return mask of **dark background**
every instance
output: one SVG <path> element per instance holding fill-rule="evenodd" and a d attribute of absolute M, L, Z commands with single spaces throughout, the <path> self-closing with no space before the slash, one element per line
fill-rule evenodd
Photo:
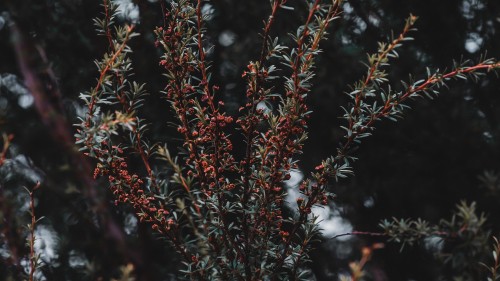
<path fill-rule="evenodd" d="M 0 1 L 0 131 L 15 135 L 8 156 L 10 161 L 0 168 L 3 210 L 11 209 L 9 230 L 18 246 L 20 259 L 28 253 L 24 246 L 25 231 L 21 227 L 27 223 L 26 194 L 22 186 L 32 187 L 37 180 L 42 180 L 42 189 L 37 192 L 37 215 L 46 217 L 40 222 L 41 257 L 45 264 L 41 270 L 46 280 L 108 280 L 119 273 L 121 266 L 133 262 L 139 280 L 173 280 L 177 267 L 175 253 L 145 227 L 135 222 L 130 210 L 124 207 L 95 207 L 71 158 L 31 104 L 15 54 L 15 34 L 5 21 L 10 16 L 30 43 L 44 50 L 48 62 L 32 65 L 36 69 L 52 69 L 57 79 L 68 124 L 77 123 L 83 107 L 77 96 L 95 84 L 97 72 L 93 61 L 101 57 L 107 46 L 106 39 L 96 35 L 91 20 L 102 12 L 98 1 L 69 0 L 23 1 Z M 488 214 L 487 228 L 498 235 L 499 206 L 497 189 L 487 189 L 478 177 L 486 171 L 500 171 L 500 110 L 500 80 L 492 73 L 476 83 L 455 81 L 433 101 L 423 99 L 410 102 L 411 109 L 400 122 L 381 122 L 373 137 L 366 140 L 355 154 L 360 158 L 354 165 L 356 176 L 332 185 L 337 197 L 334 203 L 341 215 L 360 231 L 380 231 L 377 225 L 381 219 L 395 217 L 423 218 L 433 223 L 450 216 L 459 200 L 477 201 L 479 210 Z M 390 68 L 390 77 L 396 90 L 400 86 L 399 80 L 408 80 L 408 74 L 424 78 L 426 67 L 448 69 L 454 60 L 469 59 L 476 61 L 487 52 L 487 57 L 500 57 L 500 2 L 481 0 L 426 0 L 384 1 L 354 0 L 348 2 L 343 17 L 332 25 L 328 41 L 322 42 L 323 52 L 317 62 L 316 84 L 308 102 L 314 112 L 310 123 L 309 138 L 300 166 L 305 175 L 323 159 L 334 153 L 343 133 L 339 127 L 342 123 L 340 107 L 349 101 L 344 92 L 365 73 L 364 61 L 368 52 L 376 52 L 377 41 L 387 41 L 392 29 L 396 35 L 402 28 L 409 12 L 419 16 L 415 41 L 407 43 L 399 51 L 400 57 Z M 228 112 L 235 113 L 244 100 L 245 85 L 241 74 L 248 62 L 257 58 L 261 43 L 259 33 L 270 9 L 268 0 L 250 1 L 213 0 L 206 8 L 214 15 L 208 23 L 208 41 L 215 46 L 209 58 L 213 61 L 214 82 L 219 84 Z M 153 124 L 148 137 L 157 141 L 176 142 L 177 134 L 165 124 L 174 119 L 167 103 L 159 94 L 165 83 L 158 65 L 159 52 L 154 47 L 152 29 L 163 22 L 158 2 L 141 0 L 134 2 L 140 10 L 139 37 L 131 41 L 136 81 L 145 82 L 151 95 L 143 113 Z M 450 280 L 457 271 L 433 258 L 433 252 L 422 243 L 399 252 L 400 245 L 387 244 L 385 249 L 377 251 L 368 269 L 372 280 Z M 342 242 L 325 240 L 313 254 L 312 266 L 317 280 L 337 280 L 339 272 L 346 273 L 348 262 L 359 258 L 359 247 L 384 239 L 361 237 Z M 301 1 L 290 1 L 297 11 L 280 11 L 272 34 L 287 43 L 287 32 L 292 32 L 303 20 L 305 9 Z M 100 226 L 98 213 L 102 211 L 122 228 L 122 236 L 110 235 L 109 228 Z M 20 280 L 16 267 L 6 262 L 0 264 L 0 280 Z M 96 187 L 97 198 L 112 202 L 103 182 Z M 1 243 L 1 257 L 6 258 L 5 245 Z M 228 37 L 235 39 L 230 44 L 222 39 Z M 54 252 L 50 255 L 51 244 L 52 238 Z"/>

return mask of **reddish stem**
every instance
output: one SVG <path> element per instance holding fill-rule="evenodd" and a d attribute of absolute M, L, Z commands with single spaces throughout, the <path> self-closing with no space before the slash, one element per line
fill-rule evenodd
<path fill-rule="evenodd" d="M 30 209 L 31 220 L 30 229 L 29 227 L 30 235 L 29 243 L 30 249 L 30 254 L 29 258 L 30 262 L 29 281 L 33 281 L 34 280 L 34 276 L 36 269 L 37 263 L 36 265 L 36 260 L 37 260 L 35 251 L 34 247 L 35 239 L 35 231 L 36 219 L 35 214 L 34 191 L 37 190 L 40 186 L 40 182 L 37 182 L 37 183 L 29 193 L 30 201 L 29 205 Z"/>
<path fill-rule="evenodd" d="M 8 135 L 4 134 L 3 137 L 3 146 L 2 150 L 0 154 L 0 166 L 2 166 L 6 159 L 6 155 L 11 142 L 14 136 L 12 134 Z"/>
<path fill-rule="evenodd" d="M 109 45 L 111 50 L 114 51 L 114 46 L 112 38 L 111 31 L 109 28 L 110 20 L 111 17 L 109 13 L 109 9 L 108 0 L 103 0 L 103 4 L 105 12 L 105 25 L 106 23 L 105 30 L 105 34 L 107 38 L 108 42 Z"/>
<path fill-rule="evenodd" d="M 90 126 L 90 121 L 92 117 L 94 107 L 97 101 L 96 95 L 102 85 L 104 79 L 107 73 L 110 69 L 119 55 L 122 53 L 126 46 L 130 35 L 134 29 L 134 25 L 130 25 L 132 26 L 127 26 L 127 32 L 123 42 L 119 48 L 119 49 L 115 51 L 112 57 L 108 60 L 104 69 L 100 72 L 100 76 L 96 85 L 92 92 L 91 100 L 88 106 L 88 113 L 86 121 L 86 127 L 89 128 Z"/>

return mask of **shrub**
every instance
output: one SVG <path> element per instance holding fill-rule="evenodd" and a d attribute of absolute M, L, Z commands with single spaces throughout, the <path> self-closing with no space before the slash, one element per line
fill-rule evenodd
<path fill-rule="evenodd" d="M 301 195 L 292 202 L 287 202 L 287 183 L 296 169 L 307 138 L 308 123 L 311 113 L 306 102 L 308 94 L 313 90 L 315 59 L 321 51 L 319 45 L 341 12 L 342 1 L 305 1 L 308 11 L 302 25 L 290 36 L 291 44 L 270 35 L 280 9 L 291 9 L 285 0 L 271 1 L 271 14 L 264 23 L 260 55 L 249 63 L 242 76 L 246 83 L 246 101 L 235 115 L 227 113 L 218 86 L 212 79 L 210 63 L 207 59 L 205 20 L 202 1 L 169 1 L 163 6 L 164 25 L 155 29 L 156 47 L 164 53 L 159 62 L 165 76 L 165 88 L 161 95 L 169 102 L 180 141 L 166 144 L 156 140 L 147 132 L 150 120 L 145 120 L 147 86 L 133 81 L 130 40 L 136 36 L 134 23 L 124 24 L 117 18 L 117 7 L 112 1 L 104 0 L 104 16 L 95 21 L 98 30 L 109 42 L 108 51 L 97 63 L 99 75 L 95 86 L 81 96 L 88 110 L 78 126 L 77 143 L 83 152 L 96 161 L 94 177 L 107 179 L 116 204 L 131 207 L 141 221 L 172 246 L 183 264 L 179 274 L 187 280 L 310 280 L 309 253 L 321 236 L 318 220 L 312 208 L 329 204 L 333 198 L 332 181 L 352 175 L 355 151 L 364 139 L 370 136 L 382 119 L 397 121 L 408 109 L 408 100 L 420 97 L 434 98 L 452 79 L 477 80 L 484 74 L 499 67 L 499 62 L 481 57 L 478 62 L 463 61 L 455 63 L 449 71 L 429 70 L 423 79 L 403 82 L 400 90 L 388 77 L 389 61 L 398 57 L 397 48 L 407 41 L 417 18 L 411 14 L 399 35 L 384 43 L 379 43 L 377 52 L 368 56 L 366 75 L 347 92 L 350 102 L 344 106 L 344 134 L 336 153 L 316 165 L 312 174 L 297 185 Z M 434 226 L 422 220 L 394 220 L 381 223 L 384 232 L 376 233 L 353 232 L 349 234 L 386 236 L 389 240 L 411 244 L 425 237 L 458 235 L 482 245 L 489 234 L 475 229 L 483 226 L 484 217 L 475 215 L 475 205 L 460 204 L 457 218 Z M 363 276 L 363 267 L 380 244 L 364 248 L 361 262 L 351 265 L 351 279 L 356 280 Z M 0 167 L 5 159 L 5 148 L 0 158 Z M 131 268 L 123 268 L 127 276 Z M 169 149 L 180 143 L 174 152 Z M 497 264 L 491 270 L 494 277 Z"/>
<path fill-rule="evenodd" d="M 218 86 L 211 83 L 210 64 L 206 59 L 204 18 L 201 1 L 170 1 L 165 13 L 165 26 L 155 29 L 157 47 L 165 52 L 160 61 L 166 78 L 164 95 L 178 120 L 176 127 L 183 141 L 177 157 L 172 155 L 165 144 L 152 142 L 146 139 L 147 122 L 138 115 L 146 94 L 144 85 L 129 80 L 132 72 L 128 43 L 135 35 L 133 25 L 117 26 L 115 22 L 116 6 L 106 0 L 104 18 L 96 21 L 99 31 L 109 40 L 109 52 L 97 63 L 100 75 L 96 86 L 81 96 L 88 107 L 87 117 L 79 125 L 77 141 L 87 155 L 96 159 L 95 177 L 106 176 L 117 203 L 132 205 L 139 218 L 170 243 L 180 256 L 185 266 L 181 271 L 185 277 L 194 280 L 308 280 L 308 253 L 319 234 L 317 219 L 310 209 L 317 205 L 326 205 L 333 195 L 329 190 L 329 180 L 347 177 L 352 173 L 353 149 L 371 134 L 380 119 L 398 120 L 407 108 L 407 100 L 419 97 L 433 97 L 452 79 L 478 79 L 482 74 L 499 68 L 499 63 L 491 59 L 482 59 L 477 63 L 457 62 L 449 72 L 428 70 L 426 78 L 404 82 L 402 91 L 393 91 L 385 69 L 389 64 L 389 60 L 398 56 L 396 49 L 408 40 L 417 17 L 410 15 L 401 33 L 389 42 L 380 44 L 377 53 L 368 56 L 367 73 L 348 93 L 351 101 L 344 109 L 346 122 L 344 139 L 336 154 L 319 163 L 310 177 L 299 184 L 300 195 L 295 204 L 286 205 L 284 183 L 290 179 L 290 172 L 297 167 L 297 159 L 307 138 L 307 123 L 310 112 L 306 103 L 314 75 L 314 60 L 320 51 L 319 42 L 327 36 L 328 28 L 340 14 L 341 0 L 324 3 L 318 0 L 306 2 L 309 11 L 306 21 L 291 35 L 294 45 L 289 47 L 281 45 L 278 39 L 269 36 L 278 9 L 287 8 L 285 0 L 271 1 L 271 14 L 264 25 L 262 49 L 258 60 L 250 62 L 242 76 L 247 82 L 247 103 L 241 106 L 237 116 L 230 116 L 224 112 L 224 103 L 217 98 Z M 237 139 L 230 134 L 234 127 L 244 139 L 244 156 L 236 155 L 233 143 Z M 139 158 L 146 174 L 128 168 L 133 158 Z M 169 180 L 160 179 L 157 175 L 165 170 L 172 171 Z"/>

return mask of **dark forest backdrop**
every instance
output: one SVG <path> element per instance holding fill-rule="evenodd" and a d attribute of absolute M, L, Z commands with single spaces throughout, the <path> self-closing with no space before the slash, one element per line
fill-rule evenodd
<path fill-rule="evenodd" d="M 176 265 L 174 252 L 135 219 L 130 209 L 113 206 L 104 182 L 95 184 L 96 194 L 91 196 L 82 174 L 83 168 L 75 164 L 75 153 L 64 144 L 64 140 L 37 110 L 36 101 L 23 84 L 24 76 L 14 49 L 24 47 L 33 71 L 45 73 L 49 80 L 52 70 L 60 89 L 63 112 L 68 124 L 76 123 L 83 106 L 77 96 L 93 84 L 97 75 L 93 61 L 101 56 L 107 46 L 105 38 L 96 36 L 92 20 L 102 12 L 99 1 L 69 0 L 23 1 L 0 1 L 0 131 L 14 136 L 4 165 L 0 166 L 0 227 L 10 227 L 1 237 L 9 236 L 17 246 L 16 259 L 23 260 L 29 250 L 25 246 L 28 197 L 22 186 L 32 187 L 37 180 L 43 183 L 37 194 L 36 214 L 45 218 L 38 224 L 39 250 L 43 263 L 41 280 L 108 280 L 119 275 L 120 267 L 130 263 L 134 265 L 137 280 L 175 280 Z M 500 80 L 493 74 L 477 83 L 455 82 L 435 100 L 412 101 L 412 110 L 398 123 L 385 122 L 356 154 L 360 160 L 354 164 L 356 176 L 335 184 L 335 211 L 329 221 L 333 234 L 354 230 L 379 232 L 378 224 L 381 219 L 395 217 L 423 218 L 435 223 L 442 218 L 449 219 L 459 200 L 476 201 L 478 210 L 489 215 L 486 227 L 493 234 L 499 234 L 500 184 L 497 176 L 500 169 Z M 341 136 L 341 106 L 347 103 L 348 86 L 364 74 L 366 53 L 376 51 L 377 41 L 386 40 L 393 30 L 399 33 L 409 12 L 419 16 L 414 40 L 399 50 L 400 58 L 392 66 L 390 74 L 393 81 L 406 80 L 410 73 L 417 77 L 424 76 L 426 67 L 443 69 L 451 66 L 454 59 L 477 59 L 486 52 L 488 57 L 500 58 L 500 2 L 492 0 L 421 0 L 391 1 L 353 0 L 345 4 L 342 19 L 334 23 L 317 64 L 317 75 L 309 103 L 313 111 L 308 142 L 300 164 L 304 174 L 324 157 L 333 154 Z M 262 22 L 269 12 L 268 0 L 248 1 L 213 0 L 205 5 L 204 10 L 213 16 L 208 24 L 209 42 L 215 46 L 210 54 L 216 83 L 223 86 L 221 93 L 230 113 L 235 113 L 244 100 L 245 84 L 241 74 L 248 62 L 258 56 Z M 138 30 L 142 35 L 131 42 L 136 80 L 147 83 L 149 93 L 145 112 L 149 120 L 156 120 L 150 132 L 150 136 L 176 144 L 177 134 L 167 124 L 174 117 L 160 93 L 166 83 L 158 65 L 159 52 L 154 46 L 153 28 L 162 22 L 160 6 L 156 1 L 141 0 L 128 3 L 128 16 L 135 18 L 138 11 Z M 370 280 L 453 280 L 461 272 L 433 257 L 437 249 L 445 252 L 453 248 L 453 243 L 434 244 L 428 239 L 400 251 L 400 245 L 387 243 L 385 248 L 376 252 L 369 266 Z M 338 280 L 338 274 L 347 273 L 349 261 L 359 259 L 361 246 L 386 241 L 383 237 L 351 237 L 343 240 L 324 240 L 313 255 L 313 267 L 317 280 Z M 280 11 L 273 34 L 283 38 L 299 24 L 306 11 Z M 0 238 L 0 280 L 22 280 L 5 244 Z M 115 221 L 119 228 L 103 227 L 103 221 Z M 58 104 L 55 97 L 49 98 L 44 102 Z"/>

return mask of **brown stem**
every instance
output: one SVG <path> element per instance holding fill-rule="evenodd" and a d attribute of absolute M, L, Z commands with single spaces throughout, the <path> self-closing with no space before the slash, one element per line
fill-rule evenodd
<path fill-rule="evenodd" d="M 14 136 L 13 134 L 8 135 L 4 133 L 3 135 L 2 133 L 3 141 L 3 147 L 1 152 L 0 153 L 0 166 L 2 166 L 6 159 L 6 155 L 11 142 Z"/>
<path fill-rule="evenodd" d="M 86 127 L 89 128 L 90 126 L 90 121 L 93 115 L 93 110 L 95 105 L 97 101 L 96 95 L 103 83 L 107 73 L 111 68 L 117 58 L 123 51 L 127 45 L 128 41 L 129 41 L 129 37 L 133 30 L 135 25 L 130 25 L 132 26 L 127 26 L 127 30 L 126 35 L 120 47 L 116 50 L 111 58 L 107 60 L 106 65 L 101 71 L 98 81 L 96 85 L 92 90 L 91 100 L 88 106 L 88 111 L 86 122 Z"/>
<path fill-rule="evenodd" d="M 365 96 L 365 91 L 373 80 L 373 76 L 375 72 L 379 69 L 381 63 L 390 53 L 392 51 L 397 48 L 399 44 L 403 41 L 407 34 L 411 29 L 417 17 L 411 15 L 407 22 L 403 30 L 396 39 L 393 40 L 383 52 L 379 53 L 375 63 L 369 68 L 368 73 L 359 91 L 355 97 L 354 114 L 359 115 L 359 110 L 361 103 Z M 352 129 L 355 123 L 353 118 L 350 118 L 349 123 L 349 130 L 353 130 Z"/>
<path fill-rule="evenodd" d="M 111 16 L 109 10 L 109 0 L 103 0 L 103 4 L 105 12 L 104 16 L 105 16 L 105 34 L 108 41 L 109 46 L 112 51 L 115 51 L 111 31 L 109 27 L 110 21 Z"/>
<path fill-rule="evenodd" d="M 30 262 L 29 279 L 29 281 L 33 281 L 37 265 L 37 260 L 36 253 L 34 248 L 35 238 L 35 231 L 36 221 L 35 210 L 34 195 L 34 191 L 38 189 L 40 186 L 40 182 L 37 182 L 35 186 L 33 188 L 29 193 L 30 201 L 29 205 L 30 209 L 31 223 L 29 228 L 30 234 L 29 242 L 30 250 L 30 254 L 29 258 Z"/>

